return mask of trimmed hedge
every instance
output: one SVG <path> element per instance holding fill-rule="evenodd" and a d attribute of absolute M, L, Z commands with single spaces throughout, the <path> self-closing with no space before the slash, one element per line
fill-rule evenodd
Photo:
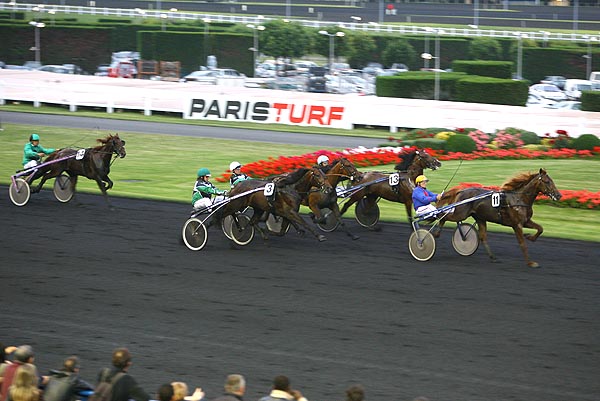
<path fill-rule="evenodd" d="M 376 95 L 382 97 L 396 97 L 420 99 L 434 99 L 435 78 L 436 74 L 431 72 L 407 72 L 392 76 L 380 76 L 376 78 Z M 440 100 L 454 100 L 454 95 L 456 82 L 465 77 L 465 73 L 439 73 L 440 95 Z"/>
<path fill-rule="evenodd" d="M 470 75 L 473 75 L 489 77 L 505 79 L 510 79 L 512 75 L 512 69 L 513 63 L 504 61 L 490 61 L 478 60 L 474 61 L 464 60 L 454 60 L 452 64 L 452 68 L 454 72 L 463 72 Z"/>
<path fill-rule="evenodd" d="M 503 79 L 473 76 L 469 76 L 459 80 L 456 84 L 456 100 L 463 102 L 512 105 L 519 106 L 524 106 L 527 100 L 528 94 L 528 86 L 526 82 L 507 79 Z"/>
<path fill-rule="evenodd" d="M 583 91 L 581 97 L 581 110 L 586 111 L 591 111 L 600 112 L 600 91 Z"/>

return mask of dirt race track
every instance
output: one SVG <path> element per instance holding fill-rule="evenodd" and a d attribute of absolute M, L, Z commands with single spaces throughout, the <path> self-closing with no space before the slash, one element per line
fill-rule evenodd
<path fill-rule="evenodd" d="M 11 205 L 6 185 L 0 188 L 1 231 L 0 306 L 3 321 L 0 340 L 9 344 L 31 343 L 37 351 L 36 362 L 42 372 L 58 367 L 63 357 L 76 353 L 83 359 L 82 376 L 93 382 L 98 369 L 108 364 L 113 347 L 126 346 L 134 353 L 132 375 L 153 395 L 161 383 L 180 380 L 205 389 L 210 400 L 220 394 L 226 373 L 243 373 L 249 382 L 245 401 L 255 401 L 269 390 L 272 377 L 286 373 L 310 401 L 342 401 L 346 386 L 359 382 L 366 386 L 367 400 L 410 400 L 423 394 L 432 401 L 455 400 L 598 400 L 600 363 L 599 244 L 554 239 L 542 236 L 529 250 L 542 269 L 527 269 L 514 236 L 491 233 L 491 246 L 502 258 L 501 263 L 490 263 L 482 248 L 472 257 L 459 257 L 452 249 L 449 231 L 443 231 L 435 257 L 428 263 L 416 262 L 408 252 L 409 225 L 385 224 L 380 232 L 364 231 L 353 221 L 347 222 L 362 238 L 353 242 L 340 232 L 330 233 L 324 243 L 292 234 L 263 243 L 259 238 L 246 247 L 233 246 L 217 229 L 211 229 L 205 250 L 190 252 L 180 241 L 180 230 L 188 215 L 189 205 L 113 198 L 116 210 L 109 212 L 100 196 L 78 194 L 78 203 L 59 204 L 48 191 L 33 195 L 28 205 L 20 208 Z"/>

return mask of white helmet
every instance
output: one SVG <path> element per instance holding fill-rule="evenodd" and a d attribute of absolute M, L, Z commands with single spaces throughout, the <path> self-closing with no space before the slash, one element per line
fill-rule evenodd
<path fill-rule="evenodd" d="M 328 156 L 324 155 L 320 155 L 317 159 L 317 164 L 328 163 L 329 161 L 329 160 Z"/>
<path fill-rule="evenodd" d="M 243 166 L 239 163 L 240 162 L 234 161 L 230 163 L 229 170 L 232 171 L 238 168 Z"/>

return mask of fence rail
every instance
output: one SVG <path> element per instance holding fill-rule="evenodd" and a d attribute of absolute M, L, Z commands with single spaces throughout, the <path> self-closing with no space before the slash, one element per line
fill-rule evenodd
<path fill-rule="evenodd" d="M 533 30 L 523 29 L 522 31 L 485 29 L 481 28 L 434 28 L 421 25 L 396 25 L 372 23 L 342 23 L 334 21 L 326 21 L 293 19 L 294 21 L 306 27 L 317 28 L 336 26 L 346 29 L 365 32 L 410 35 L 426 35 L 437 34 L 449 37 L 476 37 L 511 38 L 526 37 L 533 40 L 581 42 L 588 43 L 592 40 L 597 39 L 584 34 L 572 33 L 558 33 L 541 30 Z M 58 5 L 50 5 L 17 3 L 13 1 L 9 3 L 0 3 L 0 11 L 18 12 L 20 11 L 43 14 L 52 11 L 52 16 L 60 13 L 67 14 L 122 17 L 136 19 L 143 19 L 147 18 L 162 19 L 166 17 L 173 20 L 190 21 L 207 21 L 214 23 L 258 24 L 268 22 L 276 18 L 257 16 L 223 15 L 194 12 L 143 9 L 137 8 L 133 9 Z"/>

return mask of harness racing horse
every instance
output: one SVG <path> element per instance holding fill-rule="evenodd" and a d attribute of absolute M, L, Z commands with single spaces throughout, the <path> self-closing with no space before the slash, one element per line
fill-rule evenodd
<path fill-rule="evenodd" d="M 55 163 L 49 164 L 42 173 L 40 182 L 33 192 L 39 192 L 44 184 L 46 180 L 59 176 L 62 172 L 66 172 L 70 177 L 70 181 L 73 191 L 75 191 L 78 176 L 83 176 L 89 179 L 96 181 L 107 203 L 110 204 L 106 191 L 112 188 L 113 184 L 109 177 L 111 161 L 113 155 L 122 158 L 126 157 L 125 141 L 119 138 L 118 134 L 110 135 L 103 139 L 96 139 L 102 145 L 91 148 L 77 150 L 69 148 L 61 149 L 48 156 L 46 162 L 63 158 L 67 159 Z"/>
<path fill-rule="evenodd" d="M 340 212 L 342 216 L 354 203 L 363 200 L 366 211 L 376 206 L 379 197 L 394 202 L 404 203 L 409 221 L 410 221 L 413 211 L 412 202 L 412 192 L 414 188 L 414 180 L 417 176 L 422 174 L 425 168 L 435 170 L 441 166 L 439 160 L 429 154 L 424 150 L 421 149 L 410 152 L 404 153 L 399 156 L 402 161 L 394 167 L 400 171 L 400 182 L 396 186 L 391 186 L 388 181 L 389 173 L 375 172 L 376 171 L 363 173 L 358 179 L 353 182 L 353 185 L 365 185 L 362 189 L 350 196 L 349 200 L 345 203 Z"/>
<path fill-rule="evenodd" d="M 337 198 L 337 194 L 335 190 L 333 191 L 310 191 L 303 196 L 302 204 L 309 207 L 312 212 L 312 218 L 315 223 L 324 223 L 328 218 L 328 213 L 333 213 L 333 218 L 354 241 L 360 237 L 350 232 L 342 220 Z M 346 158 L 342 157 L 334 161 L 326 170 L 326 179 L 334 190 L 340 181 L 349 180 L 353 181 L 361 176 L 361 174 L 352 163 Z M 324 214 L 322 209 L 329 209 Z"/>
<path fill-rule="evenodd" d="M 265 196 L 264 191 L 257 191 L 233 200 L 223 208 L 220 218 L 233 214 L 250 206 L 255 210 L 250 222 L 259 232 L 264 240 L 268 239 L 267 233 L 257 224 L 261 217 L 267 212 L 287 219 L 301 234 L 305 234 L 305 229 L 310 232 L 320 241 L 326 240 L 325 236 L 318 233 L 303 220 L 299 213 L 301 201 L 301 192 L 308 192 L 317 187 L 319 191 L 334 191 L 322 172 L 317 168 L 301 168 L 289 173 L 277 176 L 270 180 L 262 180 L 252 179 L 239 182 L 229 193 L 230 197 L 260 188 L 270 183 L 275 183 L 275 190 L 272 197 Z"/>
<path fill-rule="evenodd" d="M 461 222 L 470 216 L 474 218 L 477 224 L 479 233 L 479 240 L 483 243 L 488 254 L 492 261 L 496 259 L 487 242 L 487 221 L 510 227 L 513 229 L 525 258 L 528 267 L 539 267 L 538 263 L 530 260 L 525 239 L 534 241 L 543 233 L 543 227 L 531 220 L 533 213 L 533 204 L 539 192 L 555 200 L 559 200 L 562 196 L 551 178 L 544 169 L 540 169 L 538 173 L 521 173 L 504 183 L 501 188 L 499 206 L 493 207 L 489 197 L 457 206 L 440 221 L 440 228 L 446 221 Z M 440 206 L 453 203 L 476 196 L 489 190 L 480 187 L 464 188 L 454 187 L 445 193 L 436 205 Z M 523 227 L 537 230 L 534 235 L 524 234 Z"/>

